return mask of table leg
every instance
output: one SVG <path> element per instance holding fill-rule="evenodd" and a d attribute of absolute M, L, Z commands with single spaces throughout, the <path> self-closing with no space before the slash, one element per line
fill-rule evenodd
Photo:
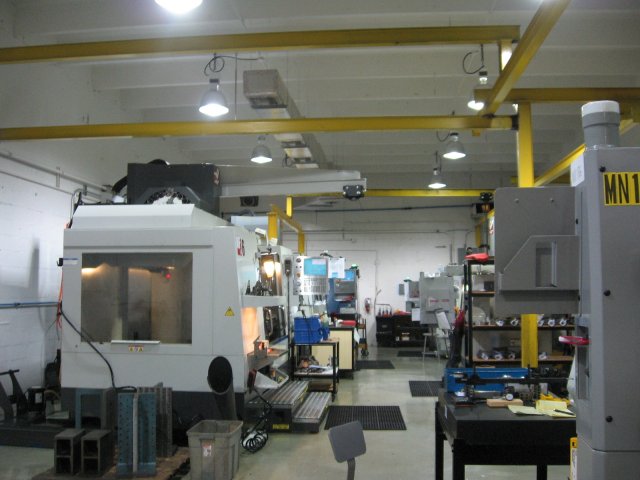
<path fill-rule="evenodd" d="M 442 429 L 438 416 L 438 408 L 439 404 L 437 401 L 435 409 L 435 480 L 443 480 L 443 472 L 444 462 L 443 458 L 444 454 L 444 446 L 445 436 Z"/>
<path fill-rule="evenodd" d="M 460 453 L 458 448 L 456 448 L 456 443 L 455 441 L 452 450 L 452 480 L 465 480 L 465 463 L 463 457 Z"/>
<path fill-rule="evenodd" d="M 537 476 L 536 477 L 537 480 L 547 480 L 547 465 L 545 464 L 538 464 L 536 467 Z"/>

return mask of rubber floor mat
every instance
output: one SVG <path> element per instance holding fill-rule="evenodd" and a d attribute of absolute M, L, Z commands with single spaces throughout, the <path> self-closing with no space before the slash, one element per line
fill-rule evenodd
<path fill-rule="evenodd" d="M 414 357 L 421 358 L 424 356 L 423 355 L 422 351 L 409 351 L 400 350 L 397 354 L 398 357 Z"/>
<path fill-rule="evenodd" d="M 395 369 L 395 367 L 390 360 L 357 360 L 357 369 L 361 370 L 364 369 Z"/>
<path fill-rule="evenodd" d="M 329 409 L 328 416 L 325 425 L 325 431 L 329 428 L 358 420 L 362 423 L 363 430 L 406 430 L 406 426 L 401 412 L 399 406 L 348 406 L 332 405 Z"/>
<path fill-rule="evenodd" d="M 433 397 L 438 396 L 438 391 L 441 386 L 441 381 L 409 381 L 409 385 L 412 397 Z"/>

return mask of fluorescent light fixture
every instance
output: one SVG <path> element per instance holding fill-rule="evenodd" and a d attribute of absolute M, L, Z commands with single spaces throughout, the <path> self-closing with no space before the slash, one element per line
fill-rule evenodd
<path fill-rule="evenodd" d="M 174 14 L 184 14 L 198 7 L 202 2 L 202 0 L 154 0 L 158 5 Z"/>
<path fill-rule="evenodd" d="M 252 162 L 260 164 L 268 163 L 272 161 L 272 156 L 270 151 L 268 147 L 264 143 L 265 137 L 261 135 L 258 139 L 258 144 L 254 148 L 252 152 L 251 159 Z"/>
<path fill-rule="evenodd" d="M 428 186 L 429 188 L 434 189 L 440 189 L 446 187 L 446 184 L 442 178 L 441 172 L 440 171 L 438 167 L 433 168 L 433 174 L 431 180 L 431 181 Z"/>
<path fill-rule="evenodd" d="M 447 144 L 445 152 L 442 157 L 453 160 L 464 158 L 466 154 L 463 146 L 459 139 L 459 134 L 456 132 L 451 132 L 449 135 L 450 140 Z"/>
<path fill-rule="evenodd" d="M 219 79 L 210 79 L 211 88 L 204 94 L 200 103 L 199 111 L 204 114 L 211 117 L 217 117 L 225 114 L 229 112 L 226 99 L 220 90 Z"/>

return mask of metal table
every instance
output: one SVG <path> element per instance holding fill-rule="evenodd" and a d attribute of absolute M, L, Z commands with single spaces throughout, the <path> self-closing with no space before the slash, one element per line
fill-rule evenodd
<path fill-rule="evenodd" d="M 547 465 L 569 465 L 569 446 L 570 438 L 576 436 L 576 421 L 571 418 L 553 418 L 546 416 L 517 416 L 505 408 L 490 408 L 483 404 L 455 408 L 451 395 L 441 389 L 435 408 L 435 439 L 436 443 L 435 480 L 443 480 L 444 452 L 444 441 L 448 441 L 452 449 L 452 480 L 465 480 L 465 465 L 537 465 L 537 480 L 547 480 Z"/>

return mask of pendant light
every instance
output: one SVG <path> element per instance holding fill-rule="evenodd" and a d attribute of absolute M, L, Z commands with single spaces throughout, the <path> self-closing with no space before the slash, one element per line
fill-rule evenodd
<path fill-rule="evenodd" d="M 229 112 L 226 99 L 220 90 L 219 79 L 210 79 L 210 89 L 204 94 L 200 103 L 199 111 L 204 114 L 211 117 L 217 117 L 225 114 Z"/>
<path fill-rule="evenodd" d="M 435 152 L 435 157 L 436 161 L 431 180 L 428 187 L 432 189 L 440 189 L 446 187 L 446 183 L 445 183 L 441 173 L 441 168 L 439 159 L 438 152 Z"/>
<path fill-rule="evenodd" d="M 180 15 L 180 14 L 184 14 L 198 7 L 202 2 L 202 0 L 154 0 L 157 4 L 172 13 Z"/>
<path fill-rule="evenodd" d="M 251 159 L 252 162 L 260 164 L 268 163 L 272 161 L 272 156 L 270 151 L 268 147 L 264 144 L 265 136 L 261 135 L 258 139 L 258 144 L 254 148 L 252 152 Z"/>
<path fill-rule="evenodd" d="M 449 135 L 449 141 L 446 146 L 445 152 L 443 155 L 444 158 L 454 160 L 464 158 L 466 154 L 463 146 L 459 139 L 459 134 L 456 132 L 451 132 Z"/>

